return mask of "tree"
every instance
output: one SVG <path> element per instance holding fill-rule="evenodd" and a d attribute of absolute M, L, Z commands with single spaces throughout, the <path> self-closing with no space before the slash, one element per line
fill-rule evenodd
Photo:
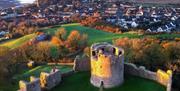
<path fill-rule="evenodd" d="M 63 28 L 59 28 L 55 34 L 55 36 L 61 39 L 61 40 L 65 40 L 66 32 L 67 31 Z"/>
<path fill-rule="evenodd" d="M 35 44 L 28 47 L 27 46 L 26 53 L 26 54 L 30 60 L 32 60 L 38 63 L 38 62 L 42 63 L 40 62 L 45 62 L 49 60 L 50 58 L 50 49 L 52 45 L 48 42 L 41 42 L 36 45 Z"/>
<path fill-rule="evenodd" d="M 6 78 L 8 75 L 9 74 L 7 68 L 6 67 L 7 65 L 5 61 L 4 63 L 2 59 L 0 59 L 0 70 L 1 68 L 0 74 L 0 78 L 1 82 L 6 80 L 8 78 Z M 1 84 L 1 83 L 0 82 L 0 84 Z"/>
<path fill-rule="evenodd" d="M 9 54 L 10 48 L 4 46 L 0 46 L 0 56 L 3 56 L 6 55 L 8 52 Z"/>
<path fill-rule="evenodd" d="M 87 43 L 88 35 L 86 34 L 82 34 L 78 43 L 78 47 L 84 49 L 82 48 L 86 47 Z"/>
<path fill-rule="evenodd" d="M 59 46 L 64 45 L 64 42 L 60 39 L 54 36 L 51 38 L 51 43 Z"/>
<path fill-rule="evenodd" d="M 69 47 L 71 51 L 77 49 L 78 45 L 78 43 L 81 37 L 79 32 L 77 30 L 73 30 L 68 37 L 66 41 L 66 46 L 68 49 Z"/>
<path fill-rule="evenodd" d="M 126 61 L 134 63 L 139 65 L 143 65 L 150 69 L 155 70 L 159 68 L 161 68 L 165 67 L 165 63 L 166 64 L 168 60 L 168 56 L 167 55 L 160 43 L 159 40 L 151 38 L 137 39 L 121 38 L 123 39 L 118 39 L 114 41 L 115 45 L 119 46 L 123 48 L 125 52 L 125 57 Z"/>
<path fill-rule="evenodd" d="M 169 54 L 167 55 L 170 59 L 172 61 L 180 59 L 180 42 L 170 42 L 163 44 L 164 49 L 165 47 L 165 53 Z"/>
<path fill-rule="evenodd" d="M 155 69 L 161 68 L 165 66 L 164 64 L 166 63 L 167 59 L 167 57 L 166 57 L 164 52 L 163 51 L 162 47 L 158 44 L 156 43 L 154 43 L 150 45 L 145 49 L 144 50 L 144 54 L 143 52 L 144 55 L 142 57 L 144 63 L 146 67 L 152 70 L 157 70 Z"/>

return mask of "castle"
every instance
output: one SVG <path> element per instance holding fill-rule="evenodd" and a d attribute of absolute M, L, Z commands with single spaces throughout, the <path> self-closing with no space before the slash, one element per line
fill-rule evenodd
<path fill-rule="evenodd" d="M 94 86 L 99 87 L 100 87 L 102 84 L 104 88 L 108 88 L 112 87 L 117 86 L 123 83 L 124 79 L 124 60 L 123 55 L 124 57 L 124 51 L 120 48 L 114 46 L 107 43 L 97 43 L 93 45 L 92 44 L 91 51 L 91 76 L 90 81 Z"/>
<path fill-rule="evenodd" d="M 82 57 L 82 58 L 78 56 L 76 57 L 73 64 L 72 63 L 73 69 L 74 70 L 65 73 L 61 73 L 58 69 L 54 69 L 49 73 L 41 72 L 40 76 L 39 78 L 31 77 L 30 78 L 30 82 L 23 81 L 19 81 L 19 90 L 17 91 L 37 91 L 50 90 L 61 83 L 63 78 L 72 74 L 75 74 L 76 72 L 85 71 L 89 71 L 91 72 L 91 76 L 90 80 L 91 84 L 97 87 L 112 88 L 110 87 L 120 86 L 124 81 L 124 74 L 131 75 L 147 79 L 152 80 L 166 87 L 166 91 L 171 91 L 172 79 L 172 72 L 173 71 L 169 70 L 166 72 L 162 70 L 157 70 L 157 72 L 153 72 L 149 70 L 148 70 L 143 66 L 139 66 L 138 68 L 135 64 L 129 63 L 124 63 L 124 53 L 123 49 L 120 48 L 104 42 L 105 43 L 97 43 L 92 45 L 91 48 L 91 58 L 87 57 Z"/>

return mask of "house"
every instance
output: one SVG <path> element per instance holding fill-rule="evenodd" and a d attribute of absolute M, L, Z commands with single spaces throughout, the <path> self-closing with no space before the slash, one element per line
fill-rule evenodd
<path fill-rule="evenodd" d="M 136 28 L 138 25 L 134 20 L 131 24 L 131 27 Z"/>
<path fill-rule="evenodd" d="M 0 34 L 0 36 L 4 36 L 4 35 L 9 33 L 10 32 L 1 31 Z"/>
<path fill-rule="evenodd" d="M 41 34 L 37 36 L 36 39 L 38 41 L 43 41 L 47 39 L 49 37 L 45 34 Z"/>
<path fill-rule="evenodd" d="M 158 27 L 157 32 L 163 32 L 165 31 L 161 28 L 163 27 Z"/>

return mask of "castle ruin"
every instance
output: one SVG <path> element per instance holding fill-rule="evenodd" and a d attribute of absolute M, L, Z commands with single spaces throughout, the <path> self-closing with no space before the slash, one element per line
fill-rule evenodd
<path fill-rule="evenodd" d="M 36 78 L 32 76 L 30 78 L 30 82 L 22 81 L 23 80 L 19 81 L 19 85 L 20 89 L 17 91 L 41 91 L 40 84 L 40 79 L 38 78 Z"/>
<path fill-rule="evenodd" d="M 90 81 L 94 86 L 99 87 L 103 85 L 104 88 L 110 88 L 116 86 L 118 86 L 122 84 L 124 80 L 124 53 L 123 49 L 117 47 L 109 44 L 110 43 L 97 43 L 91 46 L 91 76 Z"/>
<path fill-rule="evenodd" d="M 40 78 L 36 78 L 31 76 L 30 78 L 30 82 L 22 81 L 23 80 L 19 81 L 19 90 L 17 91 L 36 91 L 49 90 L 58 85 L 61 81 L 61 72 L 57 69 L 52 69 L 50 73 L 42 72 L 41 71 Z"/>
<path fill-rule="evenodd" d="M 72 74 L 73 73 L 81 71 L 89 71 L 91 72 L 91 76 L 90 80 L 91 84 L 97 87 L 100 87 L 100 90 L 103 90 L 103 88 L 109 88 L 117 86 L 120 86 L 124 81 L 124 74 L 131 75 L 147 79 L 152 80 L 166 87 L 166 91 L 171 91 L 172 79 L 172 74 L 173 74 L 171 70 L 169 70 L 166 72 L 160 69 L 156 72 L 151 72 L 153 71 L 148 70 L 143 66 L 136 66 L 135 64 L 129 63 L 124 63 L 124 53 L 123 49 L 120 48 L 107 43 L 97 43 L 91 46 L 91 58 L 77 56 L 75 59 L 73 70 L 65 73 L 61 73 L 58 69 L 54 69 L 49 73 L 41 72 L 40 76 L 39 78 L 31 77 L 30 78 L 30 82 L 23 81 L 19 81 L 19 90 L 17 91 L 39 91 L 50 90 L 61 82 L 61 79 Z"/>

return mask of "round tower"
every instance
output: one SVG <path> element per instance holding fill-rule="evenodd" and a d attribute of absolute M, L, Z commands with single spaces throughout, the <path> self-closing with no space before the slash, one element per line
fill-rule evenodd
<path fill-rule="evenodd" d="M 123 83 L 124 79 L 124 53 L 123 49 L 119 48 L 108 43 L 104 43 L 106 42 L 102 43 L 97 43 L 92 45 L 91 48 L 91 76 L 90 80 L 91 84 L 92 84 L 97 87 L 103 86 L 105 88 L 109 88 L 120 85 Z"/>

